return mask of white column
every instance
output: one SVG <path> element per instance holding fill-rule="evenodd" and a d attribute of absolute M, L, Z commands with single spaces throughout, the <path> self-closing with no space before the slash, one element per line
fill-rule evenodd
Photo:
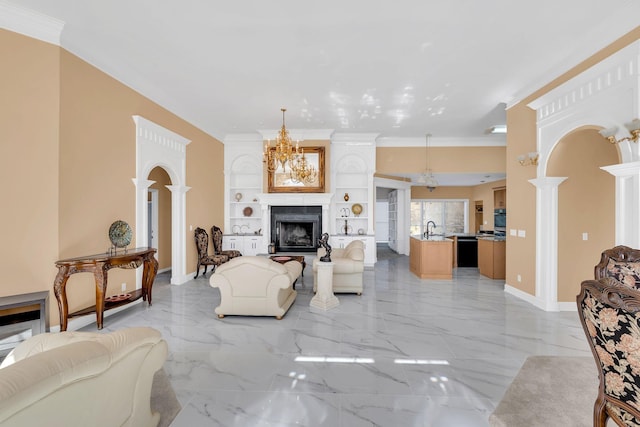
<path fill-rule="evenodd" d="M 321 309 L 326 310 L 337 307 L 339 304 L 338 298 L 334 295 L 332 287 L 332 279 L 334 262 L 327 262 L 315 261 L 315 265 L 317 269 L 317 285 L 316 294 L 310 302 L 310 306 Z"/>
<path fill-rule="evenodd" d="M 602 167 L 600 168 L 615 176 L 615 245 L 625 245 L 634 248 L 640 248 L 640 224 L 638 220 L 640 217 L 640 162 L 632 162 Z"/>
<path fill-rule="evenodd" d="M 558 266 L 558 186 L 568 177 L 545 177 L 529 180 L 537 189 L 536 194 L 536 286 L 535 295 L 541 308 L 548 311 L 558 311 L 557 288 Z"/>
<path fill-rule="evenodd" d="M 190 187 L 174 185 L 165 186 L 172 192 L 171 200 L 172 202 L 172 275 L 170 283 L 178 285 L 186 282 L 191 279 L 186 273 L 186 192 L 190 190 Z"/>
<path fill-rule="evenodd" d="M 136 242 L 136 247 L 146 247 L 148 244 L 148 191 L 149 187 L 155 183 L 155 181 L 150 180 L 131 178 L 135 186 L 136 208 L 135 216 L 136 220 L 135 234 Z M 136 271 L 136 289 L 140 289 L 142 284 L 142 269 L 138 268 Z"/>

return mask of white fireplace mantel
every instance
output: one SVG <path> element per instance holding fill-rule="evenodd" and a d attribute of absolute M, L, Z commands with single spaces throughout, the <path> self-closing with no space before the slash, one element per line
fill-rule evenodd
<path fill-rule="evenodd" d="M 329 210 L 334 193 L 263 193 L 258 195 L 258 199 L 261 207 L 263 236 L 268 237 L 262 241 L 262 253 L 267 252 L 271 231 L 270 206 L 322 206 L 322 232 L 329 232 L 330 215 Z"/>

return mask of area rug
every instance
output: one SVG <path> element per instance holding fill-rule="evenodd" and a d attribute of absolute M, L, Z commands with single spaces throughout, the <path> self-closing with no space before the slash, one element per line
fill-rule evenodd
<path fill-rule="evenodd" d="M 575 427 L 592 426 L 593 405 L 597 396 L 599 384 L 595 360 L 591 357 L 532 356 L 526 360 L 494 412 L 490 415 L 489 422 L 491 427 L 547 427 L 552 426 Z M 607 425 L 614 425 L 611 421 Z"/>
<path fill-rule="evenodd" d="M 151 408 L 153 412 L 160 412 L 160 419 L 158 427 L 168 427 L 175 418 L 181 409 L 181 406 L 177 398 L 166 373 L 164 369 L 160 369 L 154 376 L 151 393 Z"/>

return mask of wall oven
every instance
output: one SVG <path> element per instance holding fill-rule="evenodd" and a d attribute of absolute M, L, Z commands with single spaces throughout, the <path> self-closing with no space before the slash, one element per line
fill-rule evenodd
<path fill-rule="evenodd" d="M 503 208 L 499 209 L 494 209 L 494 235 L 499 236 L 505 236 L 506 230 L 506 209 Z"/>

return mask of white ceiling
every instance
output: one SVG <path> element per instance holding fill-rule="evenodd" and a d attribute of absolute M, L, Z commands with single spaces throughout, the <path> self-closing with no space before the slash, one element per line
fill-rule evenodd
<path fill-rule="evenodd" d="M 365 0 L 326 0 L 322 1 L 278 0 L 221 1 L 217 0 L 26 0 L 14 1 L 0 0 L 0 4 L 36 11 L 64 22 L 60 45 L 222 141 L 237 133 L 254 133 L 260 129 L 277 129 L 281 124 L 280 107 L 286 107 L 288 129 L 332 129 L 338 132 L 378 134 L 378 142 L 403 145 L 405 140 L 424 141 L 425 133 L 454 142 L 466 140 L 478 144 L 504 142 L 505 136 L 486 135 L 486 129 L 505 122 L 505 105 L 515 102 L 638 25 L 640 0 L 483 0 L 397 0 L 388 2 Z"/>

